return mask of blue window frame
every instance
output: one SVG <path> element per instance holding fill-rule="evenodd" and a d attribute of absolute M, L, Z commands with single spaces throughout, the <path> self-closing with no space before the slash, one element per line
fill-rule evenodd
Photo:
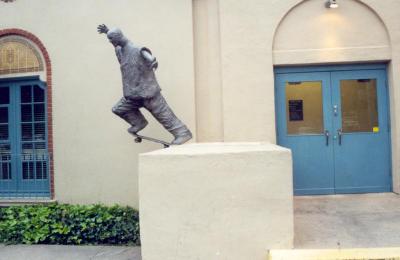
<path fill-rule="evenodd" d="M 46 85 L 37 78 L 23 78 L 4 81 L 0 81 L 0 197 L 4 198 L 7 197 L 50 197 L 50 192 L 49 177 L 50 157 L 48 151 Z"/>

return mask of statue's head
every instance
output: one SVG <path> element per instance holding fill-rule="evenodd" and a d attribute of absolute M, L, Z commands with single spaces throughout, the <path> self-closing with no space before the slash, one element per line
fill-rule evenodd
<path fill-rule="evenodd" d="M 112 43 L 114 47 L 119 46 L 124 46 L 127 41 L 127 40 L 120 29 L 118 28 L 111 28 L 107 33 L 107 38 L 109 39 L 110 43 Z"/>

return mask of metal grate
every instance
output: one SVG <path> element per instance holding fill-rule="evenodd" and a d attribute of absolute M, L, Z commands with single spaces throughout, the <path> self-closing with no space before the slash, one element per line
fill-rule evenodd
<path fill-rule="evenodd" d="M 0 163 L 1 167 L 0 178 L 3 180 L 7 180 L 12 179 L 12 176 L 11 171 L 12 173 L 11 164 L 11 156 L 8 154 L 0 154 Z"/>
<path fill-rule="evenodd" d="M 51 161 L 51 157 L 48 153 L 38 154 L 17 154 L 19 155 L 0 153 L 0 199 L 27 198 L 38 198 L 49 197 L 49 189 L 50 183 L 49 166 Z"/>

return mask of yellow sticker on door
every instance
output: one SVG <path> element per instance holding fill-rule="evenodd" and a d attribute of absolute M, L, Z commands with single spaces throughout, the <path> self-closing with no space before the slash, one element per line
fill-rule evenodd
<path fill-rule="evenodd" d="M 375 133 L 379 132 L 379 127 L 373 127 L 373 132 Z"/>

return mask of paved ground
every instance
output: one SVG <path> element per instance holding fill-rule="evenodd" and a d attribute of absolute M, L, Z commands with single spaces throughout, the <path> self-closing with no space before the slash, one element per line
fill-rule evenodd
<path fill-rule="evenodd" d="M 0 260 L 85 260 L 89 259 L 100 260 L 141 260 L 140 251 L 140 247 L 131 247 L 109 246 L 68 246 L 46 245 L 37 245 L 27 246 L 25 245 L 9 246 L 0 245 Z"/>
<path fill-rule="evenodd" d="M 393 247 L 400 247 L 400 196 L 390 193 L 382 193 L 380 194 L 348 195 L 320 196 L 307 196 L 295 197 L 295 248 L 332 248 Z M 47 246 L 42 245 L 28 246 L 24 245 L 12 246 L 0 245 L 0 260 L 84 260 L 88 259 L 133 260 L 141 260 L 140 247 L 89 246 Z"/>
<path fill-rule="evenodd" d="M 379 194 L 343 195 L 323 196 L 304 196 L 295 197 L 295 248 L 336 248 L 369 247 L 400 247 L 400 196 L 392 193 L 381 193 Z"/>

